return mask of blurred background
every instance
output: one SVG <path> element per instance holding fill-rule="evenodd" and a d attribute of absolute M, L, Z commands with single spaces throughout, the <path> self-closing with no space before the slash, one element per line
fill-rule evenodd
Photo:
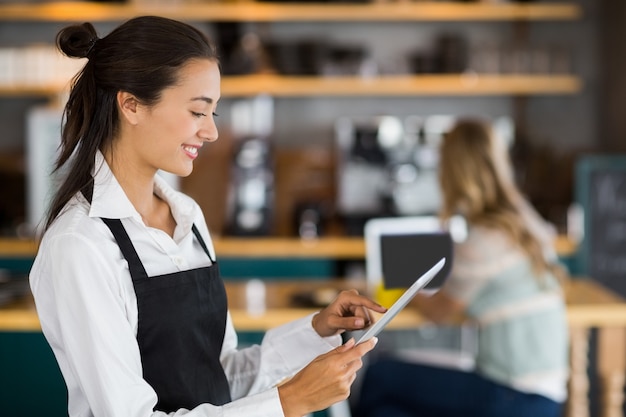
<path fill-rule="evenodd" d="M 222 98 L 217 108 L 220 140 L 203 148 L 190 177 L 178 178 L 163 174 L 177 188 L 195 198 L 202 207 L 220 255 L 220 266 L 225 278 L 364 278 L 363 225 L 371 218 L 436 214 L 439 208 L 438 147 L 442 135 L 457 118 L 468 116 L 489 119 L 512 157 L 519 186 L 538 211 L 555 226 L 562 244 L 556 250 L 575 276 L 589 276 L 626 297 L 626 76 L 626 2 L 622 0 L 491 0 L 478 1 L 344 0 L 299 1 L 133 0 L 125 2 L 58 2 L 42 0 L 0 0 L 0 306 L 28 293 L 26 275 L 36 251 L 35 237 L 58 176 L 51 171 L 59 143 L 61 115 L 69 81 L 85 62 L 63 58 L 53 47 L 56 33 L 69 23 L 91 21 L 103 37 L 122 21 L 139 14 L 158 14 L 187 21 L 208 34 L 218 47 L 222 70 Z M 10 319 L 1 330 L 0 353 L 4 375 L 15 390 L 0 390 L 16 415 L 30 415 L 23 405 L 31 403 L 30 392 L 47 392 L 50 398 L 40 402 L 64 413 L 64 387 L 50 352 L 38 329 L 32 303 L 17 306 L 31 315 L 31 326 L 15 328 Z M 294 283 L 306 303 L 318 293 Z M 328 245 L 305 246 L 302 241 L 319 241 Z M 12 357 L 28 356 L 28 366 Z M 252 286 L 251 295 L 266 294 Z"/>

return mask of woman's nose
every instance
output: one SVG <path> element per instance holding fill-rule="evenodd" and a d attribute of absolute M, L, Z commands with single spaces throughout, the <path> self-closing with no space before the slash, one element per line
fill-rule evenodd
<path fill-rule="evenodd" d="M 207 122 L 203 123 L 198 133 L 198 134 L 204 141 L 211 142 L 218 140 L 218 131 L 217 126 L 212 116 L 207 118 Z"/>

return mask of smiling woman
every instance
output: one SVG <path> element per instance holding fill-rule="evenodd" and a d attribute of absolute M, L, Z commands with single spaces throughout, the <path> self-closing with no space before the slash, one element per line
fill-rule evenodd
<path fill-rule="evenodd" d="M 56 167 L 68 173 L 53 201 L 29 280 L 43 332 L 52 348 L 68 388 L 69 416 L 162 416 L 168 413 L 183 413 L 188 416 L 298 417 L 319 410 L 347 398 L 363 355 L 374 347 L 376 339 L 356 346 L 353 341 L 340 345 L 342 331 L 362 329 L 370 324 L 368 309 L 383 313 L 385 309 L 354 291 L 344 291 L 322 311 L 270 331 L 260 344 L 237 351 L 237 337 L 227 309 L 226 294 L 203 213 L 193 199 L 173 189 L 156 174 L 160 169 L 183 177 L 190 174 L 201 146 L 218 138 L 214 117 L 220 94 L 220 75 L 215 50 L 206 37 L 190 25 L 164 18 L 147 16 L 131 19 L 100 40 L 90 22 L 61 29 L 57 37 L 58 48 L 68 56 L 89 59 L 75 79 L 64 112 L 61 153 Z"/>
<path fill-rule="evenodd" d="M 66 119 L 62 137 L 62 151 L 57 162 L 57 170 L 67 165 L 70 173 L 53 200 L 46 224 L 47 229 L 68 201 L 80 190 L 89 200 L 93 191 L 93 172 L 96 153 L 102 152 L 111 164 L 115 148 L 126 150 L 130 141 L 138 151 L 119 156 L 125 159 L 136 159 L 151 148 L 160 147 L 146 133 L 158 133 L 157 139 L 166 133 L 159 130 L 175 120 L 179 123 L 184 120 L 180 115 L 185 111 L 190 121 L 194 120 L 194 112 L 206 110 L 206 106 L 200 106 L 190 99 L 201 94 L 214 94 L 209 105 L 216 106 L 219 95 L 219 75 L 216 50 L 203 34 L 196 29 L 180 22 L 158 17 L 140 17 L 123 24 L 101 40 L 90 23 L 68 27 L 57 34 L 57 45 L 65 55 L 75 58 L 88 58 L 87 63 L 74 79 L 64 115 Z M 187 130 L 181 129 L 174 138 L 182 141 L 179 146 L 188 141 L 195 127 L 195 143 L 202 143 L 201 135 L 208 135 L 207 140 L 217 138 L 217 130 L 213 124 L 211 134 L 199 128 L 198 124 L 185 123 Z M 146 168 L 146 162 L 151 160 L 146 154 L 141 162 L 130 160 L 131 169 L 148 171 L 154 167 Z M 202 90 L 192 81 L 202 72 Z M 146 124 L 151 115 L 150 123 L 160 122 L 151 132 Z M 129 176 L 139 175 L 145 176 L 150 172 L 127 172 Z M 163 98 L 173 94 L 178 102 Z M 174 113 L 164 118 L 165 112 L 171 112 L 175 106 Z M 184 88 L 177 88 L 180 82 Z"/>

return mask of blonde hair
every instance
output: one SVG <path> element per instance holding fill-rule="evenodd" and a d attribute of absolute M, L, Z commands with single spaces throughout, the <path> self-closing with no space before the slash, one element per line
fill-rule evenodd
<path fill-rule="evenodd" d="M 532 234 L 520 211 L 523 198 L 515 185 L 510 162 L 505 148 L 495 136 L 489 123 L 477 119 L 460 119 L 444 137 L 440 150 L 440 164 L 439 179 L 443 195 L 443 205 L 440 216 L 445 220 L 456 214 L 462 214 L 470 226 L 479 225 L 500 230 L 507 234 L 529 256 L 533 269 L 539 275 L 550 268 L 544 256 L 541 244 L 537 237 Z"/>

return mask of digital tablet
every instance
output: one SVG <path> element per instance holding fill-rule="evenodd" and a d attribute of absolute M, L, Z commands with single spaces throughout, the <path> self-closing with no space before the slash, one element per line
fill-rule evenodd
<path fill-rule="evenodd" d="M 357 344 L 366 341 L 379 334 L 388 323 L 404 308 L 415 295 L 431 281 L 444 266 L 446 259 L 444 257 L 414 282 L 390 308 L 371 326 L 364 332 L 358 340 Z"/>

